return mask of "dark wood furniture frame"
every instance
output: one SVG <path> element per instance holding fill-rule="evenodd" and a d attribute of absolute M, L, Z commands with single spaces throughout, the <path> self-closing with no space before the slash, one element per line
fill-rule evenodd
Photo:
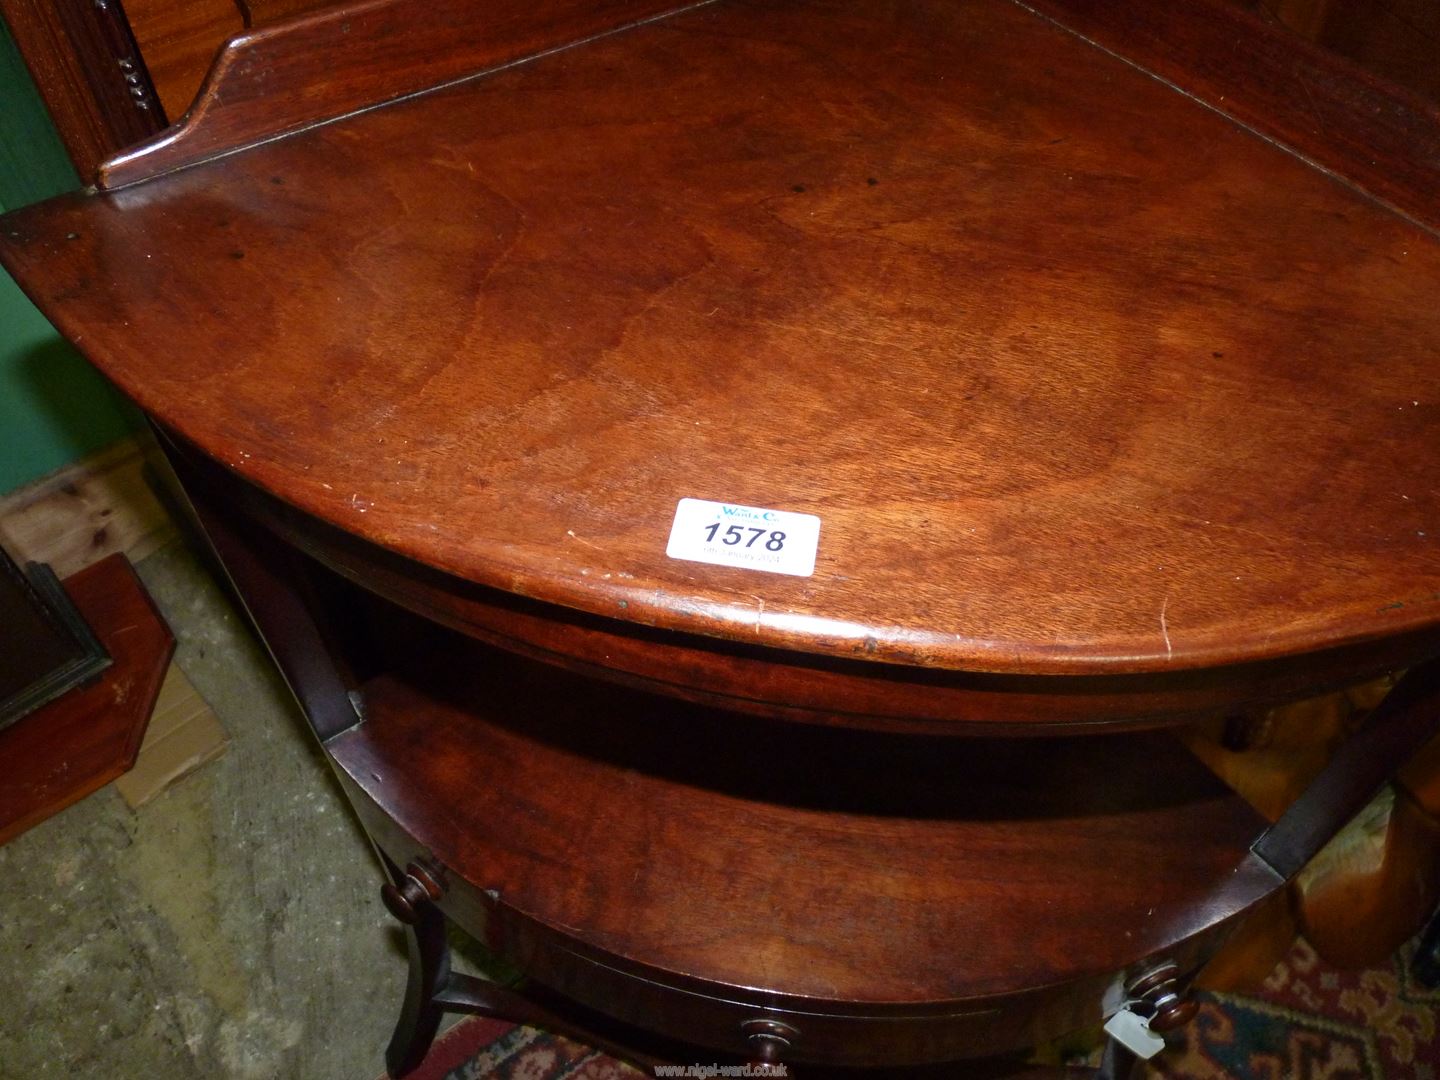
<path fill-rule="evenodd" d="M 156 97 L 143 56 L 134 40 L 120 0 L 3 0 L 0 11 L 28 66 L 64 145 L 80 177 L 91 180 L 99 164 L 121 150 L 164 129 L 167 119 Z"/>
<path fill-rule="evenodd" d="M 185 121 L 103 164 L 93 193 L 5 217 L 0 258 L 68 336 L 155 419 L 183 488 L 388 867 L 387 904 L 411 928 L 411 981 L 388 1061 L 398 1075 L 417 1064 L 446 1009 L 533 1019 L 621 1045 L 649 1032 L 662 1056 L 724 1053 L 816 1067 L 914 1065 L 1003 1054 L 1131 1005 L 1159 1029 L 1185 1021 L 1187 981 L 1256 905 L 1274 894 L 1436 728 L 1440 587 L 1430 534 L 1440 481 L 1434 456 L 1440 318 L 1421 302 L 1440 282 L 1434 189 L 1440 125 L 1431 107 L 1220 3 L 791 3 L 474 5 L 376 0 L 288 20 L 231 40 Z M 1411 672 L 1302 798 L 1272 828 L 1190 757 L 1165 728 L 1405 668 Z M 705 495 L 825 517 L 815 577 L 776 580 L 666 560 L 662 535 L 676 497 Z M 443 920 L 453 919 L 527 972 L 515 989 L 449 972 Z M 747 422 L 772 404 L 794 428 Z M 1104 1075 L 1132 1064 L 1111 1046 Z"/>
<path fill-rule="evenodd" d="M 69 690 L 92 679 L 112 662 L 48 566 L 30 562 L 23 573 L 6 552 L 0 549 L 0 626 L 5 626 L 4 656 L 0 663 L 0 731 Z"/>
<path fill-rule="evenodd" d="M 0 731 L 0 759 L 7 777 L 0 789 L 0 843 L 5 843 L 117 778 L 134 764 L 174 648 L 173 637 L 126 559 L 117 553 L 71 575 L 61 584 L 78 612 L 108 655 L 107 662 L 91 672 L 91 678 Z M 23 642 L 6 642 L 6 647 L 21 650 Z"/>
<path fill-rule="evenodd" d="M 444 686 L 494 695 L 515 678 L 531 688 L 553 677 L 492 660 L 412 626 L 355 649 L 355 633 L 335 624 L 363 609 L 367 601 L 301 550 L 307 545 L 282 525 L 295 547 L 273 531 L 283 508 L 258 495 L 240 496 L 241 514 L 212 500 L 240 495 L 222 474 L 168 437 L 164 440 L 189 507 L 285 676 L 377 846 L 391 883 L 383 889 L 386 905 L 406 929 L 411 969 L 402 1011 L 386 1056 L 390 1074 L 402 1077 L 421 1063 L 445 1012 L 473 1013 L 548 1027 L 646 1065 L 707 1052 L 742 1054 L 748 1041 L 753 1063 L 787 1061 L 794 1041 L 802 1063 L 816 1056 L 800 1035 L 819 1033 L 821 1062 L 876 1064 L 933 1060 L 989 1049 L 1006 1076 L 1004 1049 L 1053 1032 L 1028 1015 L 1018 1023 L 995 1008 L 975 1007 L 969 1029 L 956 1015 L 924 1016 L 827 1019 L 812 1002 L 776 1007 L 770 994 L 752 1001 L 666 1002 L 673 989 L 644 997 L 616 971 L 605 980 L 573 954 L 559 960 L 530 944 L 520 956 L 542 975 L 512 988 L 450 971 L 447 915 L 510 955 L 523 931 L 493 929 L 504 916 L 499 897 L 476 887 L 476 877 L 433 854 L 456 824 L 417 819 L 403 780 L 386 791 L 377 772 L 404 759 L 387 752 L 382 721 L 364 727 L 376 707 L 410 718 L 414 731 L 391 739 L 441 737 L 447 751 L 477 763 L 493 746 L 465 744 L 475 713 L 459 713 L 449 723 L 414 687 Z M 1210 873 L 1213 887 L 1174 905 L 1183 922 L 1164 925 L 1164 938 L 1130 946 L 1153 959 L 1137 965 L 1124 990 L 1163 1032 L 1193 1017 L 1188 982 L 1249 910 L 1284 886 L 1440 727 L 1440 660 L 1430 660 L 1408 673 L 1302 797 L 1278 821 L 1254 835 L 1260 819 L 1187 769 L 1161 769 L 1131 793 L 1124 781 L 1142 777 L 1146 759 L 1177 764 L 1188 755 L 1160 734 L 1091 754 L 1096 735 L 1065 746 L 1059 773 L 1031 761 L 1026 799 L 1039 817 L 1091 801 L 1117 814 L 1127 802 L 1139 821 L 1176 830 L 1152 838 L 1144 859 L 1161 857 L 1178 843 L 1196 845 L 1217 839 L 1212 830 L 1228 830 L 1217 856 L 1240 855 L 1231 875 Z M 410 671 L 411 683 L 366 682 L 351 665 L 354 656 L 385 653 L 387 666 Z M 468 780 L 446 792 L 437 773 L 418 786 L 449 818 L 460 813 Z M 1111 1040 L 1098 1079 L 1131 1075 L 1137 1059 Z M 1005 770 L 1036 753 L 999 740 L 975 739 L 984 754 L 1005 755 Z M 511 715 L 544 725 L 545 712 L 527 714 L 523 690 L 505 702 Z M 459 680 L 442 668 L 449 662 L 487 665 L 482 674 Z M 1081 777 L 1106 767 L 1124 771 L 1087 790 Z M 1157 789 L 1177 799 L 1168 818 L 1154 812 Z M 691 1037 L 666 1041 L 647 1032 L 661 1015 L 664 1029 Z M 1145 899 L 1154 883 L 1137 876 L 1125 885 Z M 621 697 L 620 710 L 646 711 L 643 696 Z M 1097 1014 L 1084 1008 L 1064 1028 L 1097 1022 Z M 616 1021 L 613 994 L 627 1001 L 629 1023 Z M 1117 912 L 1098 904 L 1092 912 L 1109 922 Z M 1181 835 L 1183 819 L 1196 819 L 1192 835 Z M 387 608 L 379 618 L 390 623 L 400 612 Z"/>

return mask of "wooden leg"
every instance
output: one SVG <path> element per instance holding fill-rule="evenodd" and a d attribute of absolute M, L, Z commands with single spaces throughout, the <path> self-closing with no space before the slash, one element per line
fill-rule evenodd
<path fill-rule="evenodd" d="M 1095 1080 L 1133 1080 L 1140 1075 L 1139 1058 L 1131 1051 L 1113 1038 L 1107 1038 L 1101 1063 L 1095 1074 Z"/>
<path fill-rule="evenodd" d="M 1440 910 L 1437 910 L 1422 934 L 1413 966 L 1415 977 L 1421 984 L 1430 989 L 1440 989 Z"/>
<path fill-rule="evenodd" d="M 433 904 L 423 903 L 416 906 L 416 921 L 405 928 L 409 958 L 409 973 L 403 1006 L 386 1052 L 387 1072 L 397 1080 L 412 1071 L 423 1061 L 436 1034 L 445 1009 L 437 1001 L 437 997 L 450 983 L 450 956 L 444 916 Z M 386 859 L 386 869 L 398 886 L 403 874 Z"/>

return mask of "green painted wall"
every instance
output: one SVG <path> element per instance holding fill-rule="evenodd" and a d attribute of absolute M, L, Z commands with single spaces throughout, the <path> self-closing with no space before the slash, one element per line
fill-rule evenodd
<path fill-rule="evenodd" d="M 4 271 L 0 269 L 0 495 L 123 437 L 137 422 L 133 412 L 52 328 Z M 80 186 L 5 25 L 0 19 L 0 211 L 22 206 Z"/>

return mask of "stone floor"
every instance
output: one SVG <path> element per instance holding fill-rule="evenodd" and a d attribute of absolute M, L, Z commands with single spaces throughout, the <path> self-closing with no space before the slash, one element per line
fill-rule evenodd
<path fill-rule="evenodd" d="M 0 1079 L 59 1078 L 281 1078 L 371 1080 L 383 1071 L 382 1051 L 404 987 L 403 938 L 378 900 L 379 872 L 373 856 L 282 684 L 242 618 L 186 549 L 176 543 L 145 560 L 137 569 L 178 637 L 177 662 L 218 715 L 233 740 L 227 753 L 135 812 L 108 787 L 0 849 Z"/>

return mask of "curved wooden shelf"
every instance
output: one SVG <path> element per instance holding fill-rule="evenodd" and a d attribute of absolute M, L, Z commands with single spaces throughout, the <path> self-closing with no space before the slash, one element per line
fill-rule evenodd
<path fill-rule="evenodd" d="M 743 1016 L 773 1013 L 817 1034 L 796 1056 L 853 1063 L 859 1042 L 876 1063 L 923 1052 L 933 1060 L 1010 1050 L 1096 1020 L 1107 987 L 1149 956 L 1174 954 L 1194 963 L 1215 948 L 1228 921 L 1281 882 L 1245 856 L 1265 821 L 1166 735 L 1006 741 L 908 737 L 780 725 L 702 710 L 578 678 L 471 643 L 446 647 L 424 642 L 429 659 L 368 682 L 363 689 L 365 721 L 327 742 L 371 831 L 399 866 L 421 856 L 444 868 L 445 907 L 538 980 L 652 1030 L 734 1052 Z M 832 1045 L 818 1033 L 846 1017 L 892 1024 L 894 1038 L 856 1033 Z M 658 987 L 711 1004 L 706 1019 L 660 1007 Z"/>
<path fill-rule="evenodd" d="M 959 734 L 1056 734 L 1163 727 L 1340 687 L 1426 660 L 1440 650 L 1440 628 L 1314 653 L 1191 671 L 1075 676 L 955 672 L 815 655 L 640 626 L 618 617 L 594 616 L 467 582 L 394 554 L 293 509 L 205 461 L 191 449 L 172 443 L 211 494 L 244 509 L 246 514 L 351 582 L 412 612 L 490 644 L 581 673 L 700 704 L 786 720 L 881 730 Z"/>

